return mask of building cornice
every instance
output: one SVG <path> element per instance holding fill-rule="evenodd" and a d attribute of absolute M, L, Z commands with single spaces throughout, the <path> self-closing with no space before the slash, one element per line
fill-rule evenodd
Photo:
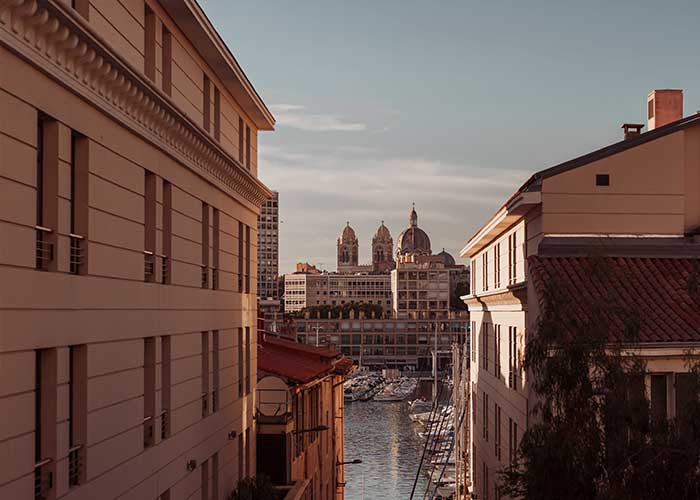
<path fill-rule="evenodd" d="M 0 0 L 0 43 L 36 67 L 87 102 L 180 162 L 219 186 L 233 196 L 258 207 L 271 195 L 271 191 L 209 136 L 199 126 L 177 109 L 166 95 L 113 51 L 85 22 L 56 0 Z"/>
<path fill-rule="evenodd" d="M 505 305 L 517 305 L 523 307 L 523 309 L 527 309 L 527 286 L 524 282 L 510 286 L 506 289 L 493 291 L 482 294 L 461 296 L 460 299 L 468 306 L 470 311 L 478 311 L 487 310 L 491 307 Z"/>

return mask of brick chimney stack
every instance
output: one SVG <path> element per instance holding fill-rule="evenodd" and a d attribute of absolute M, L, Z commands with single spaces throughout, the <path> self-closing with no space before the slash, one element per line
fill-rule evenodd
<path fill-rule="evenodd" d="M 650 131 L 680 119 L 683 117 L 683 91 L 679 89 L 657 89 L 649 93 L 647 103 L 648 130 Z"/>

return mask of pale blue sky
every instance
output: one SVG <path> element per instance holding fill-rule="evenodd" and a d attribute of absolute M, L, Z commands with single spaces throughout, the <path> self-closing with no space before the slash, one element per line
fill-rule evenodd
<path fill-rule="evenodd" d="M 278 120 L 277 131 L 260 133 L 260 176 L 267 185 L 280 191 L 281 220 L 280 272 L 289 272 L 297 260 L 317 263 L 335 269 L 335 239 L 348 219 L 360 238 L 360 260 L 369 261 L 371 236 L 383 218 L 395 238 L 407 224 L 411 202 L 416 201 L 420 225 L 430 234 L 434 252 L 444 247 L 456 256 L 466 240 L 531 173 L 621 139 L 621 122 L 644 122 L 646 95 L 652 88 L 684 88 L 686 116 L 700 108 L 700 3 L 696 0 L 590 0 L 584 1 L 550 0 L 426 1 L 400 0 L 250 1 L 200 0 L 201 4 Z"/>

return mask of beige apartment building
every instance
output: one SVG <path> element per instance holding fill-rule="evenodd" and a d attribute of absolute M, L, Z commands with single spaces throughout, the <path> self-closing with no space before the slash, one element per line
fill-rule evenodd
<path fill-rule="evenodd" d="M 285 275 L 284 280 L 285 313 L 298 312 L 307 307 L 318 306 L 339 306 L 354 303 L 368 303 L 382 306 L 386 315 L 391 314 L 392 308 L 391 279 L 390 274 L 339 274 L 335 273 L 309 274 L 294 273 Z"/>
<path fill-rule="evenodd" d="M 148 500 L 225 499 L 239 478 L 255 474 L 256 300 L 256 248 L 258 207 L 272 194 L 258 179 L 257 132 L 273 129 L 275 120 L 195 0 L 156 1 L 2 0 L 0 8 L 0 298 L 0 498 L 11 500 L 143 499 Z"/>
<path fill-rule="evenodd" d="M 500 499 L 497 473 L 510 461 L 529 422 L 532 403 L 528 377 L 521 368 L 524 347 L 535 324 L 548 282 L 561 283 L 557 292 L 575 302 L 585 297 L 605 297 L 640 311 L 640 344 L 631 346 L 647 358 L 650 374 L 640 385 L 651 401 L 653 411 L 666 417 L 680 416 L 687 381 L 683 356 L 685 349 L 700 347 L 700 304 L 690 294 L 690 281 L 700 259 L 700 115 L 682 116 L 682 92 L 675 90 L 652 91 L 647 102 L 649 131 L 641 133 L 642 124 L 624 124 L 625 140 L 532 175 L 468 241 L 460 255 L 471 259 L 471 293 L 463 298 L 468 305 L 472 327 L 469 391 L 470 401 L 469 493 L 480 499 Z M 600 258 L 608 270 L 603 280 L 590 278 Z M 625 328 L 618 318 L 611 319 L 614 328 Z"/>

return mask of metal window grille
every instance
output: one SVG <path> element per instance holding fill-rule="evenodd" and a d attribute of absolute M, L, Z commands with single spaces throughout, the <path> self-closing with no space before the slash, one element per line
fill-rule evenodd
<path fill-rule="evenodd" d="M 155 257 L 153 252 L 148 251 L 144 251 L 144 281 L 148 282 L 153 281 L 155 270 Z"/>
<path fill-rule="evenodd" d="M 202 416 L 203 418 L 207 416 L 208 414 L 208 394 L 206 393 L 202 393 Z"/>
<path fill-rule="evenodd" d="M 144 429 L 144 448 L 152 447 L 154 443 L 154 439 L 153 418 L 150 416 L 146 416 L 143 421 Z"/>
<path fill-rule="evenodd" d="M 69 449 L 69 486 L 71 487 L 76 486 L 80 484 L 80 480 L 82 465 L 82 445 L 78 445 Z"/>
<path fill-rule="evenodd" d="M 208 288 L 208 267 L 206 266 L 201 266 L 201 287 L 204 288 Z"/>
<path fill-rule="evenodd" d="M 164 255 L 161 255 L 161 283 L 166 285 L 169 281 L 169 264 L 168 257 Z"/>
<path fill-rule="evenodd" d="M 217 289 L 219 288 L 219 270 L 216 268 L 212 268 L 212 288 L 216 290 Z"/>
<path fill-rule="evenodd" d="M 52 242 L 47 241 L 47 235 L 53 232 L 51 229 L 40 226 L 35 226 L 36 230 L 36 246 L 35 250 L 36 264 L 36 269 L 45 269 L 47 263 L 53 260 L 54 256 L 54 246 Z"/>
<path fill-rule="evenodd" d="M 70 267 L 70 273 L 75 274 L 80 274 L 81 265 L 83 264 L 83 245 L 84 237 L 79 235 L 73 234 L 69 234 L 70 242 L 70 257 L 69 261 Z"/>
<path fill-rule="evenodd" d="M 165 440 L 169 434 L 169 426 L 170 424 L 168 410 L 163 410 L 160 415 L 161 419 L 161 440 Z"/>
<path fill-rule="evenodd" d="M 47 466 L 51 463 L 51 459 L 46 459 L 34 465 L 34 494 L 35 500 L 44 500 L 48 497 L 48 492 L 53 486 L 53 476 Z"/>

